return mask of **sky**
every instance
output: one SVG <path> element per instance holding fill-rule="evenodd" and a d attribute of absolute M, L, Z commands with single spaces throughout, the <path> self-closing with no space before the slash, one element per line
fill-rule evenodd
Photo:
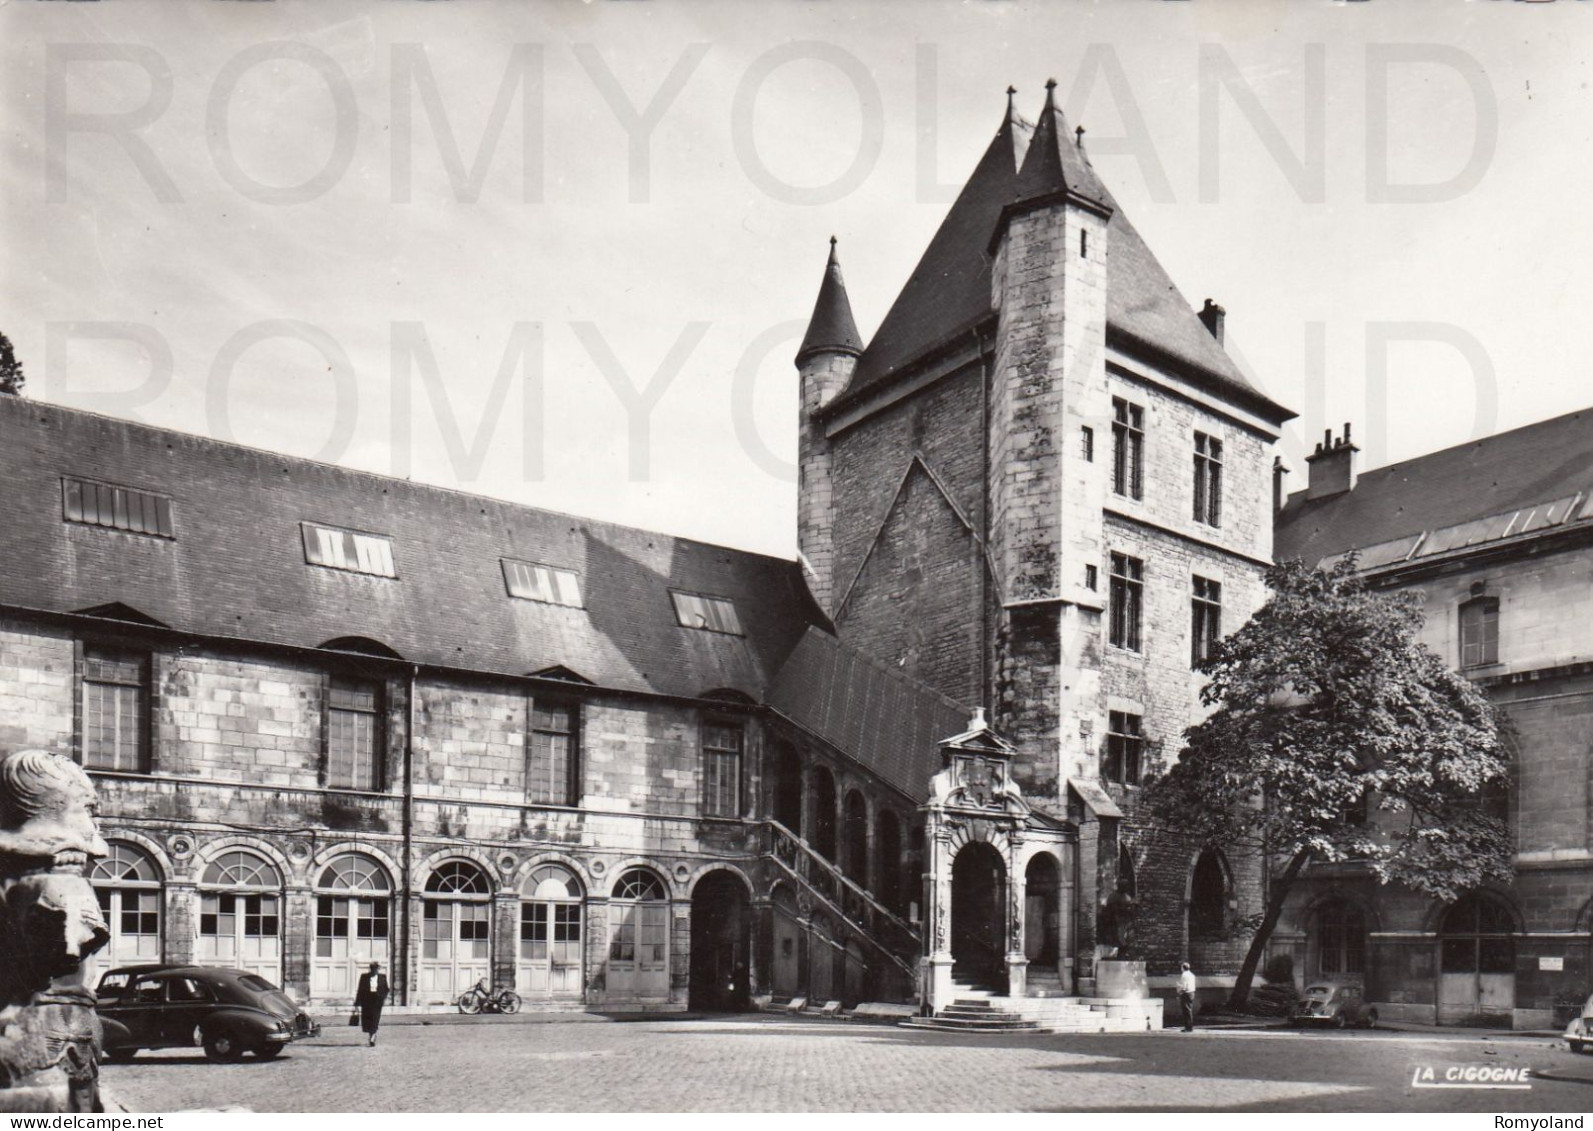
<path fill-rule="evenodd" d="M 1049 77 L 1101 174 L 1193 307 L 1209 296 L 1226 306 L 1228 349 L 1261 390 L 1299 413 L 1279 447 L 1300 488 L 1308 445 L 1348 420 L 1371 467 L 1592 405 L 1593 289 L 1592 4 L 1561 2 L 1142 0 L 1114 3 L 917 0 L 422 2 L 418 0 L 108 0 L 93 4 L 0 4 L 0 317 L 39 399 L 555 509 L 789 557 L 795 554 L 796 351 L 834 234 L 861 332 L 871 335 L 1002 118 L 1008 84 L 1032 121 Z"/>

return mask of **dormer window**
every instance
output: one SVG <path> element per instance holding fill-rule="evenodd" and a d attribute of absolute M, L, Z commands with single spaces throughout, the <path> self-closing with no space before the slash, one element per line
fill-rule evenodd
<path fill-rule="evenodd" d="M 686 627 L 734 635 L 743 635 L 734 605 L 729 599 L 707 595 L 670 591 L 679 624 Z"/>
<path fill-rule="evenodd" d="M 507 590 L 510 596 L 521 599 L 576 608 L 583 607 L 578 577 L 570 570 L 511 559 L 501 559 Z"/>
<path fill-rule="evenodd" d="M 63 477 L 63 516 L 66 521 L 168 539 L 174 538 L 172 519 L 171 499 L 152 493 L 75 477 Z"/>
<path fill-rule="evenodd" d="M 303 522 L 302 527 L 305 555 L 308 563 L 324 567 L 390 578 L 396 578 L 391 539 L 385 536 L 342 529 L 311 522 Z"/>

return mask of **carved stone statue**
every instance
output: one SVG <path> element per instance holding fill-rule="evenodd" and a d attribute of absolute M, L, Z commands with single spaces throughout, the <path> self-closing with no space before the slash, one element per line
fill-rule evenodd
<path fill-rule="evenodd" d="M 97 798 L 88 776 L 68 758 L 31 749 L 0 758 L 0 1112 L 99 1111 L 98 1068 L 101 1031 L 93 993 L 80 984 L 81 961 L 104 945 L 110 937 L 85 871 L 92 861 L 109 853 L 96 824 Z"/>

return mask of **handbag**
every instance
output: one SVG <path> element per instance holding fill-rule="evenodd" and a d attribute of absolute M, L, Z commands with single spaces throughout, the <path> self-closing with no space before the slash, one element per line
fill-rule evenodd
<path fill-rule="evenodd" d="M 355 1008 L 350 1013 L 347 1024 L 351 1027 L 359 1026 L 361 1020 L 361 1015 L 359 1009 Z"/>

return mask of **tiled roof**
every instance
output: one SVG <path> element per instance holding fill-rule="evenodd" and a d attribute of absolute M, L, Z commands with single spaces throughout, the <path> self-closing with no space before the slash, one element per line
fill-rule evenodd
<path fill-rule="evenodd" d="M 0 396 L 0 606 L 71 613 L 119 602 L 182 632 L 312 648 L 339 637 L 367 637 L 418 663 L 517 676 L 560 666 L 603 687 L 688 696 L 730 688 L 758 698 L 807 625 L 823 621 L 807 594 L 797 563 L 223 443 L 25 399 Z M 174 540 L 63 522 L 62 477 L 70 474 L 170 496 Z M 306 564 L 300 525 L 303 520 L 390 536 L 396 580 Z M 574 570 L 579 576 L 584 609 L 511 598 L 506 594 L 502 557 Z M 671 588 L 732 599 L 745 637 L 681 627 L 675 618 Z"/>
<path fill-rule="evenodd" d="M 1297 557 L 1312 565 L 1352 549 L 1378 548 L 1361 559 L 1365 568 L 1535 529 L 1589 519 L 1587 496 L 1593 493 L 1593 410 L 1583 410 L 1366 472 L 1352 490 L 1310 501 L 1303 491 L 1292 494 L 1275 522 L 1275 555 L 1280 561 Z"/>
<path fill-rule="evenodd" d="M 855 651 L 824 631 L 810 627 L 784 664 L 766 696 L 768 705 L 844 752 L 916 801 L 926 798 L 931 776 L 942 768 L 940 742 L 967 729 L 970 711 L 950 698 Z"/>
<path fill-rule="evenodd" d="M 1256 390 L 1206 328 L 1102 182 L 1059 111 L 1042 115 L 1041 127 L 1029 127 L 1009 108 L 1009 113 L 865 351 L 842 400 L 848 401 L 888 379 L 926 354 L 991 318 L 991 241 L 1004 210 L 1030 196 L 1056 190 L 1055 182 L 1112 210 L 1107 247 L 1107 336 L 1115 346 L 1181 367 L 1220 394 L 1236 397 L 1265 416 L 1280 422 L 1294 415 Z M 1042 154 L 1028 142 L 1044 133 Z M 1019 183 L 1019 161 L 1024 166 L 1024 182 Z"/>
<path fill-rule="evenodd" d="M 861 352 L 863 344 L 855 322 L 838 259 L 835 238 L 831 236 L 829 258 L 814 309 L 802 343 L 796 356 L 798 363 L 811 351 L 822 349 L 847 352 L 855 355 Z"/>

